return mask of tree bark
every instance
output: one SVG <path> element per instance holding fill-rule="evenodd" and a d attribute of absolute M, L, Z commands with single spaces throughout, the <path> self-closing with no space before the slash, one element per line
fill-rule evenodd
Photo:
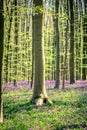
<path fill-rule="evenodd" d="M 75 83 L 74 74 L 74 1 L 72 0 L 70 0 L 70 84 L 71 84 Z"/>
<path fill-rule="evenodd" d="M 11 35 L 11 31 L 13 16 L 12 18 L 13 14 L 13 8 L 11 7 L 10 13 L 9 10 L 9 5 L 7 1 L 6 2 L 6 8 L 7 6 L 6 11 L 9 13 L 7 14 L 9 18 L 8 17 L 9 21 L 8 32 L 7 31 L 8 37 L 7 41 L 8 39 L 7 47 L 6 48 L 8 53 L 9 51 L 9 46 Z M 6 58 L 6 77 L 5 82 L 8 83 L 8 54 L 7 52 Z M 12 6 L 12 5 L 11 4 L 11 6 Z M 10 78 L 10 80 L 11 80 L 11 79 Z"/>
<path fill-rule="evenodd" d="M 86 80 L 87 70 L 87 66 L 86 68 L 87 64 L 87 56 L 86 58 L 87 52 L 87 34 L 86 36 L 87 32 L 87 16 L 84 17 L 83 22 L 83 62 L 82 75 L 82 79 L 85 80 Z M 87 14 L 87 0 L 84 1 L 85 9 L 85 16 Z"/>
<path fill-rule="evenodd" d="M 16 46 L 15 47 L 15 51 L 14 49 L 15 53 L 14 51 L 15 57 L 14 61 L 15 59 L 14 64 L 15 64 L 14 67 L 14 72 L 15 70 L 14 75 L 15 73 L 14 78 L 15 76 L 14 83 L 15 88 L 17 85 L 17 79 L 16 81 L 17 77 L 17 54 L 18 50 L 17 46 L 18 42 L 18 21 L 17 14 L 18 16 L 17 11 L 17 0 L 14 0 L 14 2 L 15 10 L 14 8 L 15 14 L 15 23 L 14 27 L 15 25 L 14 36 L 15 34 L 14 39 L 14 43 Z"/>
<path fill-rule="evenodd" d="M 2 108 L 3 110 L 2 101 L 2 70 L 3 56 L 3 48 L 4 44 L 3 46 L 4 42 L 3 44 L 4 30 L 4 24 L 3 11 L 3 0 L 0 0 L 0 122 L 3 122 L 3 113 Z"/>
<path fill-rule="evenodd" d="M 56 36 L 56 71 L 55 76 L 56 80 L 55 87 L 53 87 L 59 89 L 60 81 L 60 44 L 59 35 L 59 31 L 58 18 L 59 2 L 59 0 L 56 0 L 55 5 L 55 15 L 56 19 L 55 17 L 54 22 L 55 25 L 54 25 Z"/>
<path fill-rule="evenodd" d="M 32 14 L 32 31 L 33 29 L 32 34 L 32 69 L 31 82 L 31 88 L 33 88 L 34 84 L 34 78 L 35 68 L 35 64 L 34 61 L 35 63 L 34 57 L 35 59 L 34 52 L 34 19 L 33 21 L 34 17 L 33 19 L 34 16 Z"/>
<path fill-rule="evenodd" d="M 66 22 L 66 27 L 65 40 L 65 52 L 64 61 L 63 74 L 63 78 L 62 89 L 65 89 L 65 79 L 67 67 L 67 59 L 68 45 L 68 38 L 69 24 L 69 7 L 68 0 L 67 1 L 67 16 L 68 18 Z"/>
<path fill-rule="evenodd" d="M 34 43 L 33 41 L 34 45 L 34 52 L 35 68 L 34 83 L 34 88 L 33 92 L 32 103 L 34 103 L 38 106 L 43 104 L 43 103 L 47 102 L 47 101 L 51 103 L 51 101 L 49 101 L 47 96 L 45 84 L 45 65 L 44 50 L 44 19 L 43 12 L 39 12 L 38 10 L 37 14 L 35 11 L 35 15 L 34 13 L 32 18 L 33 28 L 33 34 L 32 32 L 34 39 L 33 37 Z M 34 0 L 34 3 L 32 3 L 36 6 L 34 7 L 39 7 L 40 9 L 43 5 L 43 1 L 42 0 L 38 1 L 40 0 Z"/>

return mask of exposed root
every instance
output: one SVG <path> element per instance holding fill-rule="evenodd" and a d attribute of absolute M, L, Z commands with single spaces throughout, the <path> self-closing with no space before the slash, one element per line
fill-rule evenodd
<path fill-rule="evenodd" d="M 32 103 L 36 105 L 37 106 L 41 106 L 45 103 L 50 105 L 53 104 L 51 100 L 47 98 L 38 97 L 40 98 L 36 98 L 32 99 Z"/>
<path fill-rule="evenodd" d="M 54 103 L 48 98 L 44 98 L 44 103 L 46 103 L 50 105 Z"/>
<path fill-rule="evenodd" d="M 3 123 L 3 118 L 0 117 L 0 123 Z"/>

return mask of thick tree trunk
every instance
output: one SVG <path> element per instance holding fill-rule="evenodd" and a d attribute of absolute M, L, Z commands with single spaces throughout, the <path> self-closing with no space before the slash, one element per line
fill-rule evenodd
<path fill-rule="evenodd" d="M 34 89 L 33 94 L 32 103 L 34 103 L 38 106 L 43 104 L 44 102 L 49 101 L 50 103 L 52 102 L 48 100 L 45 86 L 45 65 L 44 50 L 44 28 L 43 30 L 44 25 L 44 21 L 43 12 L 38 12 L 38 13 L 33 15 L 32 19 L 33 25 L 33 37 L 34 43 L 33 41 L 34 45 L 34 52 L 35 68 L 34 83 Z M 34 0 L 34 4 L 36 8 L 38 6 L 40 9 L 43 5 L 43 1 L 42 0 L 38 1 L 40 0 Z"/>
<path fill-rule="evenodd" d="M 3 109 L 2 104 L 2 69 L 3 55 L 3 42 L 4 28 L 4 24 L 3 11 L 3 0 L 0 0 L 0 122 L 3 122 L 3 116 L 2 107 Z"/>
<path fill-rule="evenodd" d="M 74 74 L 74 0 L 70 0 L 70 84 L 71 84 L 75 83 Z"/>

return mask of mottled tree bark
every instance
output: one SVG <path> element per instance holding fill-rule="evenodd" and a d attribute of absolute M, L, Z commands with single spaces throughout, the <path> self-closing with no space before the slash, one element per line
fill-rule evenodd
<path fill-rule="evenodd" d="M 4 47 L 3 43 L 4 45 L 3 41 L 4 29 L 4 24 L 3 11 L 3 0 L 0 0 L 0 122 L 3 122 L 3 114 L 2 107 L 3 109 L 2 102 L 2 69 L 3 55 L 3 45 Z"/>

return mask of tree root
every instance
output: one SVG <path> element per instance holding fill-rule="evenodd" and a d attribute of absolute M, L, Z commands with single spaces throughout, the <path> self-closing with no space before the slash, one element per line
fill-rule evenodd
<path fill-rule="evenodd" d="M 3 118 L 0 117 L 0 123 L 3 123 Z"/>
<path fill-rule="evenodd" d="M 36 105 L 37 106 L 41 106 L 45 103 L 51 105 L 53 104 L 51 100 L 49 98 L 45 98 L 39 97 L 40 98 L 36 98 L 32 99 L 32 103 Z"/>

